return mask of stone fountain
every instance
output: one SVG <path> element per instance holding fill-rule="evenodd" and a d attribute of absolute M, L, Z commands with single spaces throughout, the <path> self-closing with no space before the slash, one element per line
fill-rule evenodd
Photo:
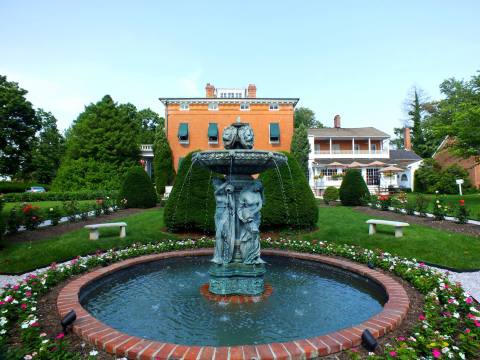
<path fill-rule="evenodd" d="M 224 129 L 222 136 L 225 150 L 202 151 L 195 154 L 193 159 L 195 163 L 208 168 L 212 171 L 225 175 L 225 179 L 214 179 L 213 183 L 216 202 L 215 223 L 215 248 L 211 266 L 209 270 L 210 277 L 209 292 L 220 295 L 231 295 L 235 294 L 251 296 L 262 294 L 264 290 L 264 275 L 266 271 L 260 252 L 260 237 L 261 209 L 264 201 L 263 187 L 261 181 L 255 180 L 252 176 L 273 167 L 279 167 L 287 162 L 286 156 L 281 153 L 257 150 L 253 150 L 254 136 L 252 128 L 246 123 L 241 123 L 239 117 L 235 123 Z"/>

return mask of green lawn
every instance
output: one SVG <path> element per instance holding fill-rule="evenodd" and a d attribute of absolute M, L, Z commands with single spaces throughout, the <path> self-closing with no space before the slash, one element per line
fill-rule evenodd
<path fill-rule="evenodd" d="M 100 229 L 100 239 L 96 241 L 89 240 L 88 230 L 82 229 L 74 231 L 52 238 L 26 243 L 7 244 L 6 248 L 0 251 L 0 273 L 20 273 L 40 267 L 47 266 L 53 262 L 60 262 L 81 255 L 93 253 L 97 250 L 106 250 L 112 248 L 122 248 L 135 243 L 145 243 L 158 241 L 167 238 L 176 238 L 176 236 L 162 232 L 163 222 L 163 209 L 156 208 L 120 219 L 111 220 L 110 222 L 127 221 L 127 238 L 119 239 L 119 228 L 110 228 Z"/>
<path fill-rule="evenodd" d="M 42 209 L 48 209 L 56 206 L 58 206 L 63 215 L 64 212 L 63 207 L 63 202 L 61 201 L 42 201 L 38 202 L 30 202 L 28 203 L 39 207 Z M 10 203 L 5 203 L 3 210 L 5 214 L 9 213 L 12 208 L 18 206 L 22 206 L 23 202 L 8 202 Z M 95 204 L 95 200 L 82 200 L 77 202 L 81 205 L 81 206 L 86 204 L 91 205 Z"/>
<path fill-rule="evenodd" d="M 298 236 L 302 239 L 307 240 L 315 239 L 350 244 L 372 249 L 382 249 L 391 253 L 403 256 L 459 269 L 480 269 L 480 238 L 412 224 L 410 227 L 404 228 L 404 236 L 400 238 L 394 238 L 394 227 L 377 225 L 378 234 L 372 236 L 368 235 L 368 225 L 364 222 L 373 217 L 365 215 L 347 207 L 338 206 L 336 207 L 320 207 L 318 224 L 319 230 L 315 232 Z"/>
<path fill-rule="evenodd" d="M 442 195 L 445 199 L 450 208 L 457 208 L 460 199 L 465 199 L 465 206 L 469 209 L 470 213 L 469 218 L 474 219 L 480 220 L 480 192 L 475 194 L 470 194 L 461 196 L 459 195 Z M 433 204 L 435 196 L 434 194 L 424 194 L 430 201 L 428 212 L 432 212 Z M 413 199 L 418 195 L 415 193 L 410 193 L 407 195 L 409 199 Z"/>
<path fill-rule="evenodd" d="M 378 226 L 378 235 L 368 236 L 368 226 L 364 223 L 370 216 L 364 215 L 350 208 L 337 206 L 339 207 L 320 207 L 318 225 L 319 229 L 314 232 L 291 235 L 306 240 L 318 240 L 359 245 L 366 248 L 381 249 L 398 255 L 417 259 L 459 269 L 469 269 L 480 268 L 480 238 L 448 232 L 418 225 L 414 225 L 405 229 L 403 238 L 394 238 L 394 228 Z M 120 248 L 135 243 L 157 242 L 167 238 L 175 239 L 179 237 L 160 231 L 164 227 L 163 220 L 163 209 L 157 208 L 112 221 L 127 221 L 127 237 L 123 239 L 118 238 L 119 229 L 101 229 L 99 241 L 89 241 L 88 236 L 88 231 L 84 229 L 78 230 L 53 238 L 37 241 L 39 242 L 10 244 L 0 252 L 0 272 L 21 273 L 31 269 L 44 266 L 80 255 L 94 253 L 97 249 L 104 250 L 115 247 Z"/>

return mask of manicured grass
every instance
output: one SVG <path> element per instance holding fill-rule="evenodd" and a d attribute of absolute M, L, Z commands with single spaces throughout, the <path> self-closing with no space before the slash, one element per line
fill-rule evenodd
<path fill-rule="evenodd" d="M 37 206 L 41 208 L 42 210 L 44 209 L 48 209 L 52 208 L 56 206 L 59 207 L 60 211 L 64 214 L 63 206 L 63 202 L 61 201 L 42 201 L 38 202 L 28 202 L 28 204 L 32 204 L 33 206 Z M 3 210 L 4 214 L 8 214 L 13 207 L 22 206 L 23 202 L 8 202 L 10 203 L 5 203 Z M 80 206 L 85 205 L 91 205 L 95 204 L 95 200 L 80 200 L 82 201 L 78 201 L 78 202 Z"/>
<path fill-rule="evenodd" d="M 469 218 L 472 219 L 480 220 L 480 193 L 475 193 L 461 196 L 459 195 L 441 195 L 441 197 L 445 198 L 447 204 L 452 211 L 450 211 L 450 215 L 455 215 L 455 210 L 459 203 L 460 198 L 465 200 L 465 205 L 470 212 Z M 428 198 L 430 202 L 428 210 L 430 212 L 432 212 L 435 195 L 433 194 L 424 194 L 424 196 Z M 410 193 L 407 195 L 409 199 L 414 199 L 418 194 L 414 193 Z"/>
<path fill-rule="evenodd" d="M 378 233 L 372 236 L 368 235 L 368 225 L 364 222 L 373 216 L 362 214 L 348 207 L 336 206 L 338 207 L 320 207 L 318 224 L 319 230 L 309 234 L 299 235 L 300 239 L 309 240 L 314 239 L 356 245 L 372 249 L 379 249 L 402 256 L 458 269 L 480 269 L 480 238 L 412 224 L 410 227 L 404 228 L 404 236 L 400 238 L 394 238 L 394 227 L 378 225 L 377 229 Z"/>
<path fill-rule="evenodd" d="M 32 242 L 8 244 L 0 253 L 0 273 L 22 273 L 37 268 L 47 266 L 53 262 L 59 262 L 79 256 L 94 253 L 98 250 L 106 250 L 112 248 L 122 248 L 135 243 L 146 243 L 159 241 L 168 238 L 176 238 L 175 235 L 163 233 L 161 230 L 163 226 L 163 210 L 158 208 L 149 210 L 126 217 L 113 220 L 109 222 L 125 221 L 127 225 L 127 238 L 119 239 L 119 228 L 108 228 L 100 229 L 100 239 L 96 241 L 89 240 L 88 230 L 82 229 L 74 231 L 52 238 Z M 108 222 L 108 218 L 102 221 Z"/>
<path fill-rule="evenodd" d="M 368 225 L 364 222 L 372 217 L 360 213 L 348 207 L 328 207 L 320 206 L 318 231 L 300 234 L 281 232 L 285 235 L 307 240 L 319 240 L 356 245 L 373 249 L 380 249 L 397 255 L 459 269 L 473 269 L 480 268 L 480 238 L 430 228 L 418 225 L 412 225 L 404 230 L 404 238 L 394 238 L 394 228 L 379 225 L 377 235 L 368 236 Z M 88 231 L 83 229 L 52 238 L 35 242 L 10 244 L 0 252 L 0 272 L 19 273 L 82 255 L 112 248 L 121 248 L 134 243 L 142 243 L 157 242 L 166 239 L 179 239 L 177 235 L 162 232 L 163 225 L 163 209 L 152 209 L 113 221 L 127 221 L 127 236 L 124 240 L 118 237 L 119 232 L 117 228 L 100 229 L 100 240 L 91 242 L 88 238 Z"/>

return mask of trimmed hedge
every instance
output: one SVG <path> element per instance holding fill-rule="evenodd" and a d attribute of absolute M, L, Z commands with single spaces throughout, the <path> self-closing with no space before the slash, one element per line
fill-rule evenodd
<path fill-rule="evenodd" d="M 330 202 L 335 201 L 339 198 L 339 191 L 336 187 L 330 186 L 328 187 L 327 187 L 323 195 L 323 198 L 324 202 L 328 205 Z"/>
<path fill-rule="evenodd" d="M 213 190 L 212 180 L 215 175 L 205 168 L 197 165 L 192 165 L 192 156 L 196 151 L 187 155 L 182 161 L 176 177 L 174 185 L 165 206 L 164 216 L 164 220 L 168 230 L 173 232 L 184 231 L 199 231 L 207 233 L 213 233 L 215 229 L 214 219 L 215 209 L 214 188 Z"/>
<path fill-rule="evenodd" d="M 276 169 L 270 169 L 262 173 L 258 178 L 263 182 L 265 197 L 265 203 L 262 209 L 262 229 L 281 228 L 293 228 L 298 229 L 314 227 L 318 219 L 318 207 L 313 193 L 303 172 L 295 158 L 289 152 L 282 152 L 287 156 L 288 162 L 288 166 L 284 165 L 279 168 L 280 179 Z"/>
<path fill-rule="evenodd" d="M 47 191 L 50 187 L 51 186 L 44 184 L 42 184 L 34 182 L 16 182 L 4 181 L 0 181 L 0 194 L 16 193 L 20 192 L 24 192 L 29 189 L 33 186 L 39 186 L 44 187 Z"/>
<path fill-rule="evenodd" d="M 21 193 L 12 193 L 3 195 L 2 198 L 5 202 L 26 202 L 49 201 L 54 201 L 91 200 L 101 198 L 107 198 L 105 197 L 116 198 L 119 191 L 94 190 L 92 191 L 85 191 L 63 192 L 28 193 L 25 192 Z"/>
<path fill-rule="evenodd" d="M 340 189 L 339 194 L 342 205 L 347 206 L 356 206 L 363 205 L 365 199 L 370 196 L 368 188 L 362 176 L 360 171 L 355 169 L 348 169 L 343 179 Z"/>
<path fill-rule="evenodd" d="M 153 184 L 150 178 L 144 169 L 139 166 L 135 166 L 128 171 L 121 185 L 121 188 L 119 194 L 120 201 L 123 201 L 125 207 L 132 208 L 150 208 L 156 206 L 157 198 Z"/>
<path fill-rule="evenodd" d="M 153 146 L 154 157 L 153 162 L 155 184 L 157 193 L 161 196 L 163 196 L 165 192 L 165 186 L 172 184 L 175 177 L 175 171 L 173 165 L 173 160 L 172 153 L 163 128 L 159 127 L 156 132 L 155 139 Z"/>

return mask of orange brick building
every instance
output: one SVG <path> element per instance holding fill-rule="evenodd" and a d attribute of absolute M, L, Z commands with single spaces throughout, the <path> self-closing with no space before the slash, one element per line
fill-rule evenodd
<path fill-rule="evenodd" d="M 206 150 L 223 149 L 222 136 L 223 129 L 233 123 L 239 116 L 241 122 L 249 123 L 253 129 L 255 137 L 254 149 L 278 151 L 290 151 L 290 147 L 294 128 L 294 110 L 299 98 L 256 98 L 256 86 L 252 84 L 245 88 L 216 89 L 212 84 L 207 84 L 204 98 L 159 98 L 165 107 L 165 122 L 167 137 L 172 151 L 175 170 L 178 170 L 181 159 L 194 150 Z"/>

